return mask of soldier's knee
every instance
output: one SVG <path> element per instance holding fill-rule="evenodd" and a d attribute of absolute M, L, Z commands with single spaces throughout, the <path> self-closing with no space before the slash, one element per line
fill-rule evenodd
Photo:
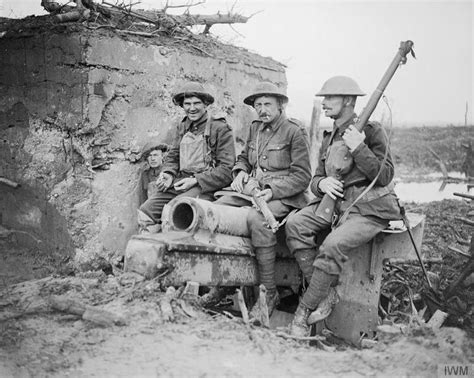
<path fill-rule="evenodd" d="M 144 213 L 148 216 L 152 216 L 150 215 L 149 206 L 149 200 L 147 200 L 138 208 L 138 212 Z"/>
<path fill-rule="evenodd" d="M 291 214 L 288 218 L 286 222 L 285 227 L 286 237 L 289 238 L 297 236 L 299 233 L 298 231 L 300 227 L 300 222 L 298 216 L 298 214 Z"/>
<path fill-rule="evenodd" d="M 336 239 L 327 237 L 323 242 L 319 248 L 320 254 L 331 256 L 333 255 L 333 251 L 337 251 L 338 245 L 338 243 Z"/>

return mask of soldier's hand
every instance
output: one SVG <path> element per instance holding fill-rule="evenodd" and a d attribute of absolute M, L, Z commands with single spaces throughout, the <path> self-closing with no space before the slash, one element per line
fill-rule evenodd
<path fill-rule="evenodd" d="M 324 193 L 328 194 L 331 198 L 335 200 L 338 197 L 343 197 L 343 182 L 339 181 L 339 180 L 333 177 L 327 177 L 321 180 L 320 179 L 318 186 L 320 190 Z"/>
<path fill-rule="evenodd" d="M 230 186 L 233 190 L 242 193 L 244 189 L 245 184 L 247 183 L 249 178 L 249 174 L 242 170 L 241 170 L 234 179 Z"/>
<path fill-rule="evenodd" d="M 190 178 L 184 178 L 178 181 L 174 184 L 174 189 L 177 191 L 185 191 L 191 188 L 196 185 L 197 185 L 198 182 L 196 178 L 192 177 L 188 177 Z"/>
<path fill-rule="evenodd" d="M 265 202 L 269 202 L 273 197 L 273 193 L 271 189 L 272 188 L 267 188 L 262 190 L 257 194 L 254 196 L 261 198 L 265 200 Z"/>
<path fill-rule="evenodd" d="M 162 192 L 164 192 L 168 190 L 171 185 L 173 180 L 173 176 L 169 173 L 161 172 L 159 176 L 156 181 L 156 185 L 158 190 Z"/>
<path fill-rule="evenodd" d="M 360 144 L 364 142 L 365 137 L 364 133 L 359 131 L 352 125 L 350 125 L 346 130 L 342 136 L 342 138 L 344 142 L 351 152 L 353 152 Z"/>

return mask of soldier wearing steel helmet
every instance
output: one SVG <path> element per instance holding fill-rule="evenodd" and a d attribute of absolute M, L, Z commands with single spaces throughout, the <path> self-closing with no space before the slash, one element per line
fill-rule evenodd
<path fill-rule="evenodd" d="M 286 225 L 287 245 L 295 257 L 309 285 L 297 309 L 289 331 L 296 336 L 307 336 L 309 332 L 308 317 L 328 295 L 331 286 L 336 284 L 344 263 L 350 258 L 351 251 L 370 240 L 387 226 L 390 220 L 400 219 L 399 209 L 392 182 L 394 175 L 394 168 L 388 145 L 387 135 L 380 125 L 370 121 L 361 133 L 353 126 L 357 117 L 354 110 L 357 97 L 365 95 L 353 79 L 345 76 L 337 76 L 327 80 L 316 96 L 323 96 L 322 107 L 326 116 L 334 120 L 332 132 L 325 132 L 320 151 L 318 165 L 310 185 L 315 198 L 308 206 L 288 218 Z M 336 215 L 344 215 L 336 225 L 315 215 L 322 197 L 326 194 L 336 200 Z M 330 231 L 317 252 L 316 243 L 326 229 Z M 367 188 L 375 178 L 375 186 Z M 336 177 L 329 172 L 336 172 Z"/>
<path fill-rule="evenodd" d="M 159 231 L 163 207 L 172 199 L 178 196 L 198 197 L 203 199 L 212 200 L 215 191 L 229 185 L 232 180 L 232 168 L 235 162 L 235 150 L 232 130 L 223 117 L 211 117 L 207 111 L 207 107 L 214 102 L 213 96 L 205 90 L 202 84 L 195 82 L 186 82 L 173 97 L 173 103 L 183 108 L 186 115 L 178 125 L 172 145 L 165 159 L 159 176 L 156 183 L 158 192 L 141 205 L 138 212 L 138 220 L 141 231 Z"/>
<path fill-rule="evenodd" d="M 309 144 L 306 131 L 298 121 L 287 117 L 284 110 L 288 97 L 274 84 L 267 82 L 263 82 L 258 84 L 243 102 L 254 108 L 258 115 L 259 119 L 251 123 L 245 145 L 232 171 L 234 179 L 231 186 L 237 195 L 227 194 L 220 198 L 217 203 L 235 206 L 244 206 L 249 205 L 249 188 L 256 184 L 261 190 L 260 195 L 267 203 L 269 209 L 277 220 L 285 217 L 291 210 L 304 207 L 308 202 L 306 192 L 311 176 L 309 157 Z M 258 264 L 259 282 L 266 287 L 266 300 L 269 316 L 278 302 L 278 294 L 275 281 L 276 235 L 266 226 L 264 216 L 255 209 L 251 209 L 247 221 L 251 235 L 251 241 L 254 248 Z M 256 305 L 250 313 L 251 317 L 257 317 Z"/>

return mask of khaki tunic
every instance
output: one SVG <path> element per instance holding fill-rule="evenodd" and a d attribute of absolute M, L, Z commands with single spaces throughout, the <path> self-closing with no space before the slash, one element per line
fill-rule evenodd
<path fill-rule="evenodd" d="M 391 183 L 394 176 L 394 168 L 390 152 L 384 162 L 385 151 L 388 147 L 388 140 L 386 134 L 378 123 L 369 123 L 364 130 L 366 138 L 353 152 L 349 152 L 354 163 L 350 171 L 343 176 L 344 186 L 344 198 L 336 201 L 336 212 L 342 214 L 365 189 L 381 170 L 374 187 L 367 192 L 351 209 L 344 221 L 335 228 L 331 230 L 331 224 L 314 215 L 324 194 L 318 188 L 319 181 L 326 177 L 328 150 L 331 143 L 342 140 L 342 135 L 346 129 L 354 121 L 350 119 L 338 127 L 334 126 L 333 133 L 325 133 L 320 151 L 319 163 L 312 180 L 310 188 L 316 197 L 307 207 L 289 217 L 286 224 L 287 244 L 291 252 L 306 249 L 314 249 L 320 244 L 319 253 L 314 262 L 315 267 L 328 273 L 337 275 L 341 273 L 343 265 L 357 247 L 369 241 L 387 226 L 389 220 L 400 219 L 399 205 Z M 321 239 L 327 235 L 322 243 Z"/>
<path fill-rule="evenodd" d="M 259 120 L 252 122 L 244 149 L 241 154 L 237 157 L 237 161 L 233 169 L 234 177 L 241 169 L 253 176 L 257 176 L 257 160 L 262 171 L 260 177 L 257 177 L 262 188 L 271 188 L 273 195 L 272 200 L 281 200 L 284 204 L 294 208 L 303 208 L 308 202 L 308 197 L 306 191 L 311 178 L 311 170 L 309 158 L 309 143 L 307 134 L 303 126 L 296 120 L 287 118 L 283 113 L 273 124 L 265 125 Z M 259 131 L 259 150 L 257 153 L 257 135 Z"/>
<path fill-rule="evenodd" d="M 175 181 L 185 177 L 193 176 L 197 179 L 199 187 L 201 188 L 203 193 L 215 191 L 229 185 L 232 180 L 232 176 L 231 172 L 235 162 L 235 148 L 232 130 L 225 120 L 225 118 L 212 118 L 210 121 L 210 131 L 208 136 L 204 135 L 208 118 L 207 112 L 198 122 L 192 123 L 186 116 L 178 126 L 175 135 L 172 146 L 165 159 L 162 170 L 175 176 Z M 184 136 L 188 131 L 192 132 L 196 136 L 203 135 L 206 140 L 208 153 L 208 166 L 204 169 L 198 172 L 186 172 L 181 170 L 180 165 L 180 144 Z"/>

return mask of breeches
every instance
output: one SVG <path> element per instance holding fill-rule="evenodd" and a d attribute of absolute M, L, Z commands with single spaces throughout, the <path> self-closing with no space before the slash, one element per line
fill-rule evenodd
<path fill-rule="evenodd" d="M 266 222 L 264 216 L 260 212 L 253 208 L 250 208 L 247 222 L 253 247 L 257 248 L 262 247 L 270 247 L 275 246 L 277 242 L 275 234 L 266 226 Z M 290 212 L 292 208 L 286 205 L 280 200 L 272 200 L 267 203 L 270 210 L 272 212 L 276 219 L 280 219 L 286 216 Z M 243 198 L 225 195 L 216 200 L 216 204 L 238 207 L 249 206 L 252 204 Z"/>
<path fill-rule="evenodd" d="M 139 209 L 151 218 L 157 223 L 161 223 L 161 217 L 164 206 L 174 198 L 185 197 L 201 198 L 201 199 L 213 201 L 214 199 L 212 193 L 202 193 L 200 186 L 195 186 L 190 189 L 184 192 L 178 192 L 171 187 L 168 191 L 164 192 L 157 192 L 154 196 L 150 198 L 141 205 Z"/>
<path fill-rule="evenodd" d="M 314 262 L 315 267 L 329 274 L 340 275 L 343 265 L 353 251 L 358 247 L 368 242 L 380 232 L 387 227 L 388 221 L 372 216 L 363 216 L 356 212 L 349 214 L 345 221 L 330 232 L 319 247 L 319 252 Z M 286 223 L 286 231 L 287 245 L 292 253 L 300 249 L 316 248 L 318 236 L 325 230 L 329 229 L 331 225 L 314 215 L 319 204 L 312 204 L 289 217 Z"/>

